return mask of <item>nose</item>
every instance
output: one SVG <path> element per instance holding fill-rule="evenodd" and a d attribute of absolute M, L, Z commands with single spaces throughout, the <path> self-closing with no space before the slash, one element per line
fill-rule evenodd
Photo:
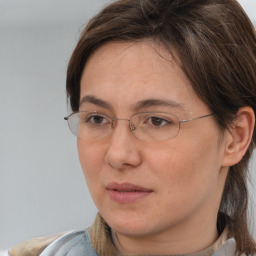
<path fill-rule="evenodd" d="M 118 121 L 115 121 L 115 125 L 113 128 L 112 134 L 109 143 L 105 157 L 105 162 L 113 168 L 118 170 L 134 168 L 141 164 L 141 157 L 140 152 L 138 146 L 138 142 L 130 130 L 129 125 L 129 120 L 125 119 L 118 119 Z M 128 122 L 123 121 L 128 121 Z"/>

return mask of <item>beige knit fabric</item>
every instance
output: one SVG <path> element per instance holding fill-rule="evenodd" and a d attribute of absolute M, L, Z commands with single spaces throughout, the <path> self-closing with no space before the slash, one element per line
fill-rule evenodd
<path fill-rule="evenodd" d="M 47 246 L 58 238 L 65 234 L 66 233 L 58 233 L 60 234 L 51 235 L 51 236 L 35 238 L 16 245 L 9 250 L 9 255 L 12 256 L 38 256 Z"/>
<path fill-rule="evenodd" d="M 105 222 L 99 214 L 98 214 L 95 221 L 93 225 L 89 230 L 90 239 L 92 246 L 96 252 L 99 256 L 147 256 L 143 254 L 130 254 L 119 252 L 115 247 L 112 241 L 111 234 L 111 230 L 110 228 Z M 224 244 L 227 239 L 227 230 L 224 230 L 224 231 L 215 243 L 210 247 L 199 252 L 190 254 L 182 255 L 171 255 L 174 256 L 209 256 L 212 254 Z M 155 256 L 159 256 L 157 255 L 152 255 Z"/>

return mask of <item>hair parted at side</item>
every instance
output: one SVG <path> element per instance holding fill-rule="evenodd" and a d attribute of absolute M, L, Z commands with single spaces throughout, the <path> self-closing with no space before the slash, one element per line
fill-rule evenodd
<path fill-rule="evenodd" d="M 256 36 L 254 27 L 241 7 L 236 0 L 120 0 L 112 3 L 106 7 L 90 21 L 82 33 L 79 41 L 73 53 L 68 66 L 66 86 L 68 99 L 74 112 L 79 110 L 80 90 L 80 80 L 85 65 L 88 59 L 94 51 L 105 43 L 111 41 L 128 41 L 135 42 L 150 39 L 166 48 L 173 56 L 177 56 L 176 60 L 189 80 L 195 92 L 200 98 L 214 113 L 220 127 L 225 130 L 234 120 L 239 109 L 245 106 L 250 106 L 256 114 Z M 237 240 L 237 252 L 248 254 L 256 253 L 256 245 L 248 229 L 247 212 L 248 202 L 247 179 L 247 166 L 256 142 L 256 132 L 254 128 L 252 141 L 243 159 L 236 165 L 231 167 L 226 182 L 219 211 L 218 225 L 219 231 L 227 224 L 231 236 Z"/>

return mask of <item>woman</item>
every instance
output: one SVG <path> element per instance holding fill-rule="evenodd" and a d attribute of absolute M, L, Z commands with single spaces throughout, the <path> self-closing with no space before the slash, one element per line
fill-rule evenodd
<path fill-rule="evenodd" d="M 73 133 L 77 136 L 79 158 L 92 197 L 99 211 L 93 226 L 89 230 L 34 240 L 10 249 L 9 255 L 164 255 L 256 255 L 256 245 L 248 230 L 247 213 L 247 165 L 255 145 L 256 77 L 256 41 L 254 28 L 239 4 L 234 0 L 193 0 L 189 1 L 175 0 L 119 0 L 109 5 L 91 20 L 83 32 L 70 60 L 67 73 L 67 93 L 73 113 L 66 118 Z"/>

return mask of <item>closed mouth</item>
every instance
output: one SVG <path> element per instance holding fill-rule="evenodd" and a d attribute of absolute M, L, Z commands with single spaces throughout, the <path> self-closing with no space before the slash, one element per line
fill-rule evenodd
<path fill-rule="evenodd" d="M 152 190 L 147 188 L 130 183 L 118 183 L 114 182 L 107 185 L 107 189 L 110 190 L 121 192 L 153 192 Z"/>
<path fill-rule="evenodd" d="M 108 184 L 106 188 L 108 192 L 108 194 L 111 200 L 121 205 L 134 203 L 145 198 L 150 195 L 153 191 L 153 190 L 144 187 L 129 183 L 118 183 L 114 182 L 109 184 Z"/>

